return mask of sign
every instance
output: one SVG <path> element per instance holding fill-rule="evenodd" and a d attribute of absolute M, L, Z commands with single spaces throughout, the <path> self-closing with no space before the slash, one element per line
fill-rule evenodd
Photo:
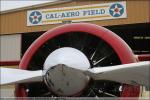
<path fill-rule="evenodd" d="M 27 11 L 27 26 L 41 25 L 48 24 L 68 23 L 79 22 L 86 21 L 103 20 L 114 19 L 125 18 L 127 17 L 126 10 L 126 2 L 124 1 L 122 2 L 117 2 L 109 3 L 99 4 L 87 5 L 81 6 L 69 7 L 57 8 L 51 9 L 33 10 Z"/>

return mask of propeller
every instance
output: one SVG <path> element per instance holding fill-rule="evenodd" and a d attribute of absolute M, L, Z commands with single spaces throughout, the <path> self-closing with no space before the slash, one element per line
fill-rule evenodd
<path fill-rule="evenodd" d="M 0 68 L 0 73 L 1 71 L 0 76 L 0 80 L 1 78 L 0 83 L 2 85 L 9 84 L 18 83 L 22 83 L 35 82 L 42 81 L 43 79 L 42 70 L 36 71 L 31 71 L 18 69 L 8 68 Z"/>
<path fill-rule="evenodd" d="M 88 69 L 85 73 L 87 74 L 95 80 L 109 80 L 122 83 L 133 85 L 139 85 L 148 86 L 148 87 L 150 86 L 150 82 L 149 78 L 150 74 L 150 61 L 144 61 L 146 62 L 141 62 L 126 64 L 113 66 L 103 67 L 98 67 L 90 69 Z"/>
<path fill-rule="evenodd" d="M 68 47 L 65 47 L 57 49 L 50 54 L 49 55 L 45 61 L 44 65 L 43 70 L 33 71 L 17 69 L 7 68 L 0 68 L 1 74 L 1 79 L 0 83 L 1 85 L 17 83 L 41 82 L 45 81 L 44 82 L 50 90 L 59 95 L 68 96 L 78 94 L 85 89 L 91 79 L 96 80 L 107 80 L 128 84 L 135 85 L 139 85 L 150 86 L 149 79 L 149 77 L 150 61 L 141 62 L 126 64 L 113 66 L 103 67 L 99 67 L 91 68 L 90 65 L 88 58 L 80 51 L 74 48 Z"/>

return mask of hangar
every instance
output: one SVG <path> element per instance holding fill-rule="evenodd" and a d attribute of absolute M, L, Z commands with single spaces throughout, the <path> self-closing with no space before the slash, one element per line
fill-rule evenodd
<path fill-rule="evenodd" d="M 1 12 L 0 16 L 1 20 L 1 28 L 0 37 L 1 49 L 0 56 L 1 54 L 0 61 L 0 65 L 3 66 L 16 67 L 19 63 L 23 55 L 32 42 L 36 39 L 46 31 L 58 26 L 65 24 L 72 23 L 78 23 L 82 22 L 91 23 L 98 25 L 103 26 L 109 29 L 114 32 L 118 35 L 123 38 L 132 49 L 135 54 L 150 54 L 150 50 L 148 47 L 148 41 L 150 40 L 149 29 L 149 21 L 150 23 L 149 15 L 150 1 L 148 0 L 142 1 L 138 0 L 136 1 L 132 0 L 128 1 L 119 1 L 119 2 L 123 6 L 117 5 L 121 9 L 116 9 L 119 10 L 123 9 L 121 13 L 120 12 L 121 16 L 113 16 L 114 14 L 110 8 L 111 6 L 113 10 L 113 4 L 118 3 L 116 0 L 109 1 L 87 0 L 63 0 L 55 2 L 39 5 L 33 6 L 5 11 Z M 46 17 L 42 17 L 41 19 L 41 16 L 48 16 Z M 96 10 L 99 9 L 101 10 Z"/>

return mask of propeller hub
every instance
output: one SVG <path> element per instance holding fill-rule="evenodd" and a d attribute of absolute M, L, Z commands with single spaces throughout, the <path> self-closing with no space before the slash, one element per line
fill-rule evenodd
<path fill-rule="evenodd" d="M 60 96 L 76 96 L 81 94 L 84 89 L 85 89 L 88 84 L 90 79 L 89 76 L 85 75 L 84 73 L 80 71 L 69 67 L 63 64 L 59 64 L 59 65 L 53 67 L 49 69 L 44 77 L 44 80 L 50 90 L 54 93 Z"/>
<path fill-rule="evenodd" d="M 45 73 L 44 80 L 49 89 L 54 93 L 60 96 L 75 96 L 80 95 L 85 88 L 88 84 L 90 79 L 89 76 L 85 75 L 82 71 L 84 71 L 90 68 L 90 64 L 89 61 L 85 55 L 80 51 L 76 49 L 68 47 L 63 47 L 65 48 L 60 48 L 52 52 L 47 58 L 44 64 L 44 71 Z"/>

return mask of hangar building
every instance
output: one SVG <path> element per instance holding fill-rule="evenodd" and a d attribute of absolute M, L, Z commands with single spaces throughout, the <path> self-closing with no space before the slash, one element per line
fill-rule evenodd
<path fill-rule="evenodd" d="M 114 32 L 127 42 L 127 43 L 131 48 L 135 54 L 150 54 L 149 44 L 150 38 L 150 28 L 149 30 L 150 22 L 150 0 L 123 0 L 125 1 L 119 0 L 120 1 L 114 0 L 109 1 L 99 0 L 56 0 L 58 1 L 26 7 L 4 11 L 0 12 L 0 21 L 1 25 L 0 34 L 0 66 L 7 67 L 16 67 L 19 63 L 23 55 L 32 42 L 46 31 L 64 24 L 73 23 L 79 23 L 83 22 L 87 23 L 91 23 L 106 27 L 107 28 Z"/>
<path fill-rule="evenodd" d="M 146 53 L 150 53 L 150 51 L 147 45 L 150 38 L 149 21 L 150 23 L 149 15 L 150 9 L 150 1 L 148 0 L 140 1 L 142 0 L 136 0 L 118 1 L 122 4 L 117 6 L 123 10 L 120 12 L 120 16 L 112 16 L 114 15 L 112 11 L 113 7 L 112 5 L 118 2 L 115 0 L 108 1 L 88 0 L 57 0 L 59 1 L 32 6 L 16 9 L 6 11 L 2 11 L 0 15 L 1 21 L 0 41 L 1 50 L 0 55 L 1 53 L 0 61 L 2 66 L 13 65 L 18 65 L 19 62 L 22 56 L 31 43 L 38 37 L 46 31 L 63 24 L 72 23 L 82 22 L 91 23 L 106 27 L 114 32 L 124 39 L 132 49 L 133 50 L 135 54 Z M 38 19 L 37 21 L 41 21 L 36 23 L 36 20 L 32 20 L 33 17 Z M 46 16 L 44 19 L 44 17 L 40 19 L 40 14 L 42 16 Z M 111 11 L 107 12 L 107 10 L 108 9 Z M 97 10 L 100 9 L 102 10 Z M 105 9 L 106 11 L 103 10 Z"/>

